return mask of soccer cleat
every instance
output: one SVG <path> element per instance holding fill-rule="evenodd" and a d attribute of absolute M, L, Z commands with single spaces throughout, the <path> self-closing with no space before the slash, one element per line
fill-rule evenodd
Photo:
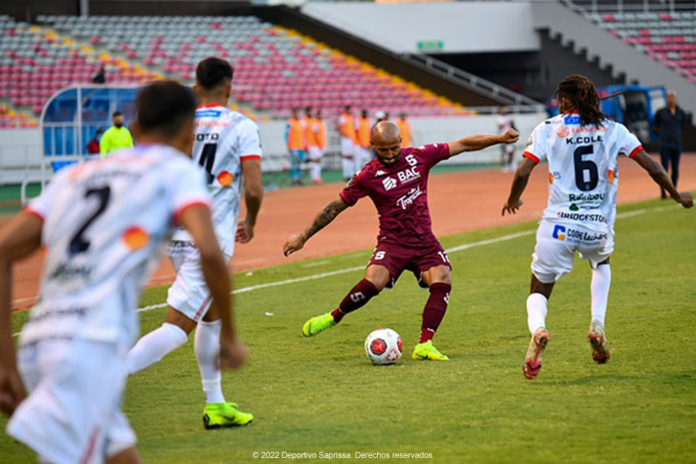
<path fill-rule="evenodd" d="M 527 351 L 523 368 L 524 376 L 528 379 L 532 379 L 536 378 L 542 366 L 542 356 L 550 337 L 548 331 L 542 327 L 536 331 L 531 340 Z"/>
<path fill-rule="evenodd" d="M 412 355 L 412 359 L 419 360 L 429 360 L 444 361 L 448 361 L 449 359 L 446 355 L 442 354 L 436 347 L 434 347 L 431 340 L 427 340 L 429 341 L 422 343 L 418 343 L 415 347 Z"/>
<path fill-rule="evenodd" d="M 597 321 L 592 321 L 588 334 L 588 338 L 592 348 L 592 359 L 598 364 L 604 364 L 610 359 L 610 355 L 608 343 L 604 331 L 604 329 L 601 323 Z"/>
<path fill-rule="evenodd" d="M 210 403 L 205 406 L 203 413 L 203 422 L 205 429 L 214 429 L 224 427 L 241 426 L 246 425 L 253 420 L 253 414 L 242 412 L 236 409 L 237 403 Z"/>
<path fill-rule="evenodd" d="M 306 337 L 310 337 L 315 335 L 323 331 L 336 325 L 337 324 L 334 319 L 331 313 L 326 313 L 321 315 L 314 317 L 305 322 L 302 328 L 302 334 Z"/>

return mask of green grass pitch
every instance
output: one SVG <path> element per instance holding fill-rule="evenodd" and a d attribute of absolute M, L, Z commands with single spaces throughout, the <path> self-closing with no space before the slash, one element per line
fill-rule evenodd
<path fill-rule="evenodd" d="M 292 462 L 364 462 L 626 462 L 696 462 L 696 215 L 671 202 L 654 202 L 620 207 L 607 323 L 612 359 L 601 367 L 592 362 L 586 335 L 589 323 L 589 265 L 578 259 L 573 273 L 560 280 L 550 301 L 547 322 L 551 337 L 539 377 L 531 382 L 522 376 L 522 362 L 528 342 L 525 307 L 536 223 L 529 223 L 442 238 L 445 249 L 529 231 L 515 238 L 483 244 L 450 254 L 454 282 L 448 313 L 434 341 L 452 360 L 446 363 L 412 361 L 409 356 L 419 333 L 420 315 L 428 293 L 419 289 L 411 275 L 404 274 L 394 290 L 381 294 L 336 327 L 311 339 L 303 339 L 299 330 L 305 319 L 333 308 L 362 274 L 361 270 L 241 293 L 235 297 L 238 325 L 251 353 L 249 364 L 239 372 L 223 374 L 225 396 L 256 416 L 247 428 L 203 431 L 201 417 L 203 399 L 191 341 L 158 364 L 129 380 L 124 408 L 138 436 L 140 452 L 146 463 Z M 366 251 L 276 267 L 235 276 L 236 289 L 365 265 L 370 254 Z M 395 366 L 373 367 L 364 356 L 363 342 L 370 330 L 387 326 L 399 332 L 405 344 L 404 358 Z M 25 463 L 33 460 L 31 452 L 2 434 L 0 438 L 0 463 Z M 161 325 L 164 308 L 141 313 L 143 333 Z M 164 302 L 166 288 L 146 290 L 142 305 Z M 420 458 L 394 457 L 392 453 L 427 453 Z M 355 452 L 384 454 L 357 459 Z M 14 316 L 15 331 L 25 316 Z M 348 453 L 344 457 L 320 453 Z M 304 458 L 287 453 L 307 453 Z"/>

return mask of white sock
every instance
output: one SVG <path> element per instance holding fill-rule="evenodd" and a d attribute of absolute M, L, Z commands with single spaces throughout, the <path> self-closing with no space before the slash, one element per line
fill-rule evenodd
<path fill-rule="evenodd" d="M 598 265 L 597 268 L 592 270 L 591 289 L 591 316 L 593 321 L 598 321 L 604 326 L 606 312 L 611 280 L 611 273 L 610 264 Z"/>
<path fill-rule="evenodd" d="M 320 179 L 320 164 L 316 162 L 311 163 L 310 171 L 312 179 L 312 180 L 316 180 Z"/>
<path fill-rule="evenodd" d="M 206 403 L 220 403 L 225 402 L 221 386 L 221 372 L 219 366 L 220 340 L 221 320 L 211 322 L 199 321 L 194 340 L 194 348 L 200 371 L 203 390 L 206 396 Z"/>
<path fill-rule="evenodd" d="M 545 319 L 547 312 L 547 298 L 543 295 L 539 293 L 533 293 L 529 295 L 526 303 L 528 316 L 528 326 L 529 330 L 532 335 L 541 327 L 545 327 Z"/>
<path fill-rule="evenodd" d="M 134 374 L 152 365 L 159 361 L 165 356 L 187 342 L 188 338 L 186 332 L 176 325 L 165 322 L 162 326 L 143 336 L 129 352 L 126 361 L 127 370 L 129 375 Z"/>

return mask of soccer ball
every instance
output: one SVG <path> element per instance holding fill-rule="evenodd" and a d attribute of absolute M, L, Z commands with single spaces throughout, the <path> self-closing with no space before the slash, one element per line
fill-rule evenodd
<path fill-rule="evenodd" d="M 374 331 L 369 334 L 365 342 L 365 350 L 368 358 L 374 365 L 385 365 L 392 364 L 398 361 L 401 357 L 403 349 L 403 344 L 401 338 L 393 329 L 383 328 Z"/>

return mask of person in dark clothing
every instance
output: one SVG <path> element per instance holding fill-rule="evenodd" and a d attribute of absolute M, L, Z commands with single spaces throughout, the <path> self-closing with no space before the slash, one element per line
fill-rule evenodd
<path fill-rule="evenodd" d="M 682 130 L 686 120 L 686 116 L 684 112 L 677 104 L 676 92 L 670 90 L 667 93 L 667 106 L 659 110 L 655 115 L 653 126 L 654 131 L 659 135 L 660 146 L 661 164 L 667 172 L 671 163 L 671 178 L 672 182 L 676 187 L 679 174 L 679 165 L 682 147 Z M 665 189 L 661 189 L 661 198 L 666 199 Z"/>
<path fill-rule="evenodd" d="M 105 84 L 106 80 L 105 72 L 105 68 L 102 64 L 99 69 L 92 75 L 92 83 L 97 84 Z"/>
<path fill-rule="evenodd" d="M 100 155 L 100 141 L 104 131 L 100 128 L 98 128 L 93 139 L 88 142 L 87 149 L 87 153 L 91 155 Z"/>

